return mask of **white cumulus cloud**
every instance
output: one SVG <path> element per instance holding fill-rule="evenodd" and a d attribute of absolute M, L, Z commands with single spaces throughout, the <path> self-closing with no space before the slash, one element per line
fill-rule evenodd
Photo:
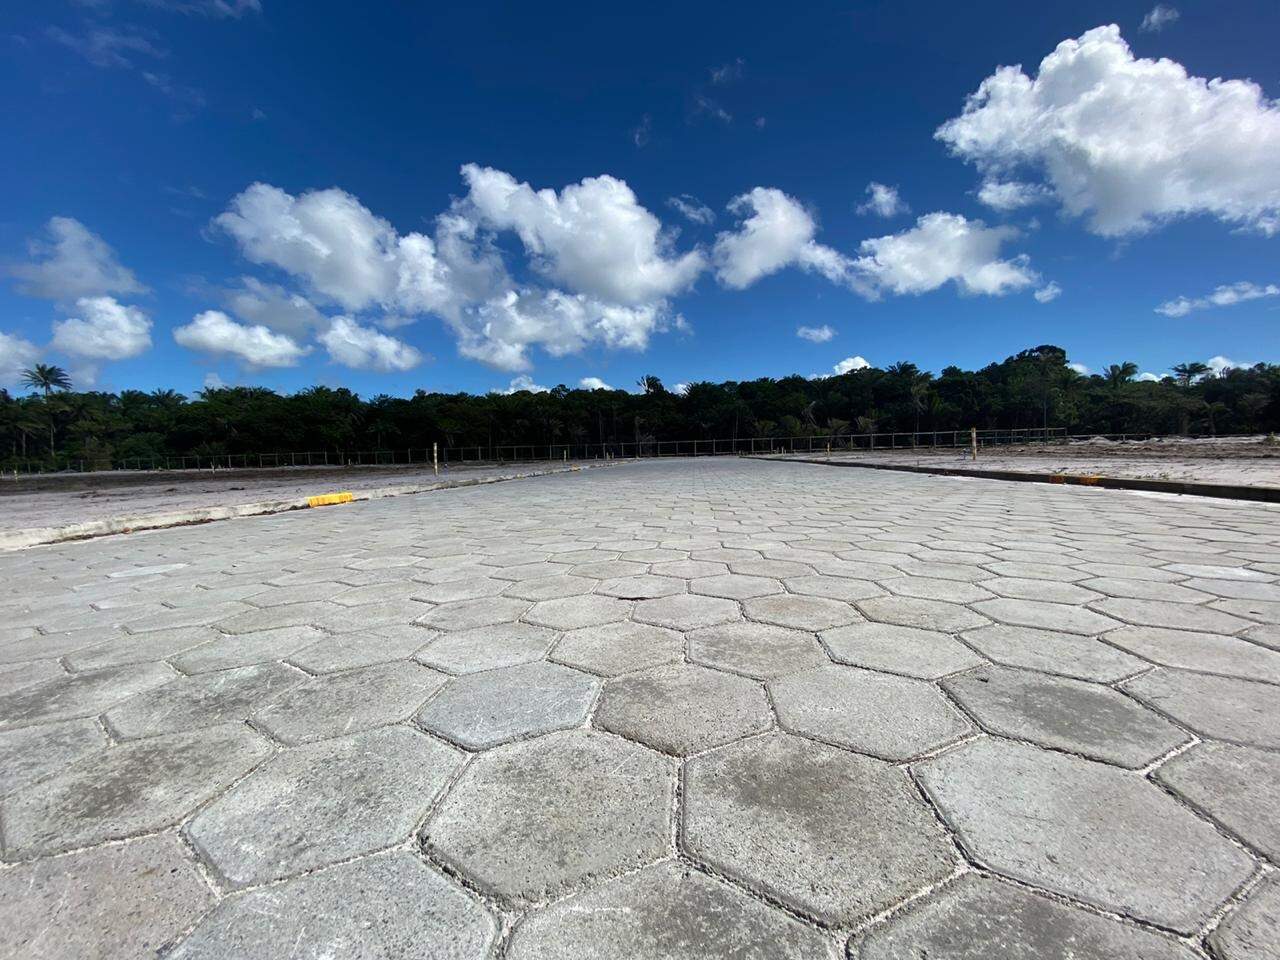
<path fill-rule="evenodd" d="M 868 184 L 866 191 L 869 198 L 855 209 L 858 214 L 874 214 L 880 217 L 887 218 L 910 212 L 910 208 L 900 197 L 896 187 L 873 181 Z"/>
<path fill-rule="evenodd" d="M 242 320 L 252 325 L 261 325 L 296 338 L 305 337 L 322 325 L 325 319 L 318 308 L 303 296 L 279 285 L 267 283 L 250 276 L 241 277 L 239 287 L 227 291 L 225 300 L 227 308 Z"/>
<path fill-rule="evenodd" d="M 406 371 L 418 365 L 423 358 L 420 352 L 409 344 L 369 327 L 363 326 L 346 316 L 337 316 L 332 319 L 328 328 L 318 335 L 317 339 L 324 346 L 332 360 L 350 368 L 375 370 L 381 372 Z"/>
<path fill-rule="evenodd" d="M 825 324 L 817 327 L 805 326 L 799 326 L 796 331 L 796 336 L 802 339 L 815 343 L 824 343 L 829 341 L 835 336 L 837 331 L 830 326 Z"/>
<path fill-rule="evenodd" d="M 41 351 L 36 345 L 17 335 L 0 332 L 0 386 L 10 387 L 19 385 L 24 371 L 29 368 L 39 359 Z"/>
<path fill-rule="evenodd" d="M 1018 66 L 1001 67 L 969 98 L 961 115 L 943 124 L 935 134 L 958 156 L 974 163 L 991 179 L 1023 170 L 1042 173 L 1068 214 L 1085 217 L 1090 230 L 1104 236 L 1139 235 L 1175 218 L 1204 214 L 1269 235 L 1280 230 L 1280 109 L 1254 81 L 1196 78 L 1175 60 L 1136 58 L 1114 24 L 1090 30 L 1077 39 L 1065 40 L 1041 62 L 1037 75 L 1029 76 Z"/>
<path fill-rule="evenodd" d="M 963 293 L 998 296 L 1034 285 L 1039 279 L 1024 255 L 1002 260 L 999 253 L 1005 241 L 1017 235 L 1017 231 L 1007 227 L 987 227 L 980 221 L 967 219 L 961 215 L 938 212 L 920 217 L 914 227 L 896 234 L 863 241 L 860 247 L 861 256 L 852 264 L 856 273 L 873 292 L 885 291 L 896 294 L 917 294 L 934 290 L 948 282 L 954 282 Z"/>
<path fill-rule="evenodd" d="M 27 262 L 11 265 L 7 270 L 18 282 L 18 290 L 26 295 L 58 301 L 71 302 L 81 297 L 114 294 L 144 293 L 146 289 L 118 259 L 114 250 L 100 237 L 74 218 L 55 216 L 46 223 L 44 238 L 31 241 L 28 246 L 31 259 Z"/>
<path fill-rule="evenodd" d="M 508 387 L 499 391 L 494 391 L 507 395 L 511 395 L 519 392 L 542 393 L 549 392 L 549 387 L 535 383 L 529 375 L 520 375 L 511 380 Z"/>
<path fill-rule="evenodd" d="M 840 361 L 834 365 L 833 370 L 835 374 L 840 375 L 854 371 L 869 368 L 870 366 L 869 362 L 861 356 L 853 356 Z"/>
<path fill-rule="evenodd" d="M 274 332 L 262 325 L 249 325 L 238 323 L 221 311 L 207 310 L 195 316 L 189 324 L 174 328 L 173 335 L 175 341 L 186 348 L 212 355 L 220 355 L 236 357 L 252 367 L 287 367 L 296 365 L 312 349 L 301 345 L 287 335 Z"/>
<path fill-rule="evenodd" d="M 1250 368 L 1256 365 L 1256 361 L 1235 361 L 1221 355 L 1217 355 L 1205 361 L 1206 365 L 1210 368 L 1212 375 L 1219 376 L 1231 369 L 1245 369 Z"/>
<path fill-rule="evenodd" d="M 1183 317 L 1194 311 L 1217 307 L 1231 306 L 1253 300 L 1280 296 L 1280 287 L 1275 284 L 1268 284 L 1260 286 L 1248 281 L 1242 281 L 1232 284 L 1219 286 L 1208 295 L 1196 298 L 1181 296 L 1163 303 L 1155 308 L 1156 313 L 1172 318 Z"/>
<path fill-rule="evenodd" d="M 1042 185 L 1013 180 L 1004 181 L 990 179 L 983 182 L 977 193 L 977 199 L 986 206 L 999 212 L 1009 212 L 1042 202 L 1052 197 L 1052 193 Z"/>
<path fill-rule="evenodd" d="M 79 298 L 75 305 L 78 315 L 54 322 L 52 346 L 57 350 L 79 358 L 94 360 L 120 360 L 139 355 L 150 348 L 152 322 L 140 308 L 121 304 L 109 296 Z"/>
<path fill-rule="evenodd" d="M 590 377 L 583 377 L 579 382 L 579 387 L 588 390 L 613 390 L 613 387 L 598 377 L 588 376 Z"/>
<path fill-rule="evenodd" d="M 1067 364 L 1068 369 L 1069 369 L 1081 376 L 1089 376 L 1091 373 L 1091 369 L 1084 364 L 1077 362 L 1072 362 Z"/>
<path fill-rule="evenodd" d="M 837 251 L 814 241 L 817 228 L 815 219 L 798 200 L 775 188 L 757 187 L 731 201 L 728 209 L 742 219 L 736 230 L 717 234 L 713 256 L 717 278 L 724 285 L 733 289 L 744 289 L 763 277 L 792 266 L 820 273 L 834 282 L 844 282 L 849 262 Z"/>

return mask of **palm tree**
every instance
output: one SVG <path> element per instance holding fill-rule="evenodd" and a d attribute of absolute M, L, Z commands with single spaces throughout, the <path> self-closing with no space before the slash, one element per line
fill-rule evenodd
<path fill-rule="evenodd" d="M 1190 362 L 1176 365 L 1171 369 L 1177 380 L 1184 388 L 1188 388 L 1211 369 L 1203 362 Z"/>
<path fill-rule="evenodd" d="M 1138 367 L 1136 363 L 1128 361 L 1118 364 L 1112 364 L 1105 370 L 1105 377 L 1114 392 L 1118 392 L 1122 385 L 1132 379 L 1138 372 Z"/>
<path fill-rule="evenodd" d="M 42 390 L 47 399 L 53 389 L 71 390 L 72 382 L 65 370 L 58 366 L 40 363 L 36 363 L 33 367 L 23 371 L 22 379 L 24 384 L 33 388 Z"/>

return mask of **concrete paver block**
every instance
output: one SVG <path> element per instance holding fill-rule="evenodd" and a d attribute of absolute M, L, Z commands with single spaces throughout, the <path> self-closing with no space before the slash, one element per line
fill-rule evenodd
<path fill-rule="evenodd" d="M 762 680 L 804 670 L 829 662 L 826 655 L 811 633 L 764 624 L 748 622 L 735 622 L 693 631 L 687 635 L 689 657 L 693 662 Z"/>
<path fill-rule="evenodd" d="M 593 720 L 596 727 L 639 741 L 669 754 L 684 755 L 720 745 L 769 728 L 773 720 L 762 686 L 746 678 L 687 664 L 673 664 L 607 681 Z"/>
<path fill-rule="evenodd" d="M 867 622 L 825 631 L 819 636 L 834 660 L 850 665 L 926 679 L 933 679 L 986 663 L 983 659 L 957 640 L 941 632 L 891 624 Z"/>
<path fill-rule="evenodd" d="M 540 661 L 472 674 L 451 680 L 444 689 L 416 714 L 416 721 L 424 728 L 468 749 L 483 749 L 524 737 L 579 725 L 585 718 L 599 688 L 598 679 L 560 665 Z"/>
<path fill-rule="evenodd" d="M 687 762 L 682 842 L 690 855 L 799 912 L 829 924 L 849 926 L 949 874 L 953 868 L 951 849 L 943 830 L 917 796 L 902 772 L 884 763 L 791 735 L 775 734 L 716 749 Z"/>
<path fill-rule="evenodd" d="M 641 601 L 636 604 L 633 616 L 634 620 L 679 631 L 686 631 L 740 619 L 739 607 L 733 600 L 694 595 L 680 595 Z"/>
<path fill-rule="evenodd" d="M 1274 686 L 1234 678 L 1211 676 L 1172 669 L 1159 668 L 1126 682 L 1124 688 L 1140 700 L 1204 736 L 1272 749 L 1280 749 L 1280 712 L 1276 708 L 1278 692 Z"/>
<path fill-rule="evenodd" d="M 962 637 L 966 643 L 991 660 L 1005 665 L 1098 682 L 1111 682 L 1142 672 L 1150 666 L 1147 662 L 1094 639 L 1066 633 L 1000 624 L 995 624 L 962 633 Z"/>
<path fill-rule="evenodd" d="M 440 604 L 416 619 L 415 623 L 445 631 L 457 631 L 515 621 L 531 606 L 529 601 L 503 597 L 485 597 Z"/>
<path fill-rule="evenodd" d="M 295 652 L 325 639 L 326 635 L 314 627 L 296 626 L 219 637 L 216 641 L 201 645 L 185 653 L 169 659 L 173 666 L 183 673 L 194 674 L 235 668 L 285 658 Z"/>
<path fill-rule="evenodd" d="M 986 625 L 989 621 L 964 605 L 942 601 L 893 596 L 887 596 L 858 601 L 856 606 L 869 620 L 948 633 L 953 633 Z"/>
<path fill-rule="evenodd" d="M 1215 954 L 1223 960 L 1274 960 L 1280 956 L 1280 883 L 1274 875 L 1253 891 L 1245 903 L 1228 916 L 1209 938 Z"/>
<path fill-rule="evenodd" d="M 464 759 L 461 752 L 404 726 L 369 731 L 283 751 L 198 813 L 187 827 L 187 835 L 227 883 L 236 887 L 283 878 L 403 842 Z"/>
<path fill-rule="evenodd" d="M 1249 857 L 1155 786 L 1131 772 L 1013 742 L 985 739 L 966 744 L 944 755 L 918 764 L 915 770 L 924 787 L 975 859 L 1000 873 L 1097 906 L 1185 933 L 1195 932 L 1253 871 Z"/>
<path fill-rule="evenodd" d="M 1171 759 L 1156 771 L 1156 778 L 1273 862 L 1280 861 L 1280 753 L 1229 744 L 1204 742 Z"/>
<path fill-rule="evenodd" d="M 1280 684 L 1280 653 L 1237 638 L 1210 633 L 1150 627 L 1125 627 L 1107 634 L 1107 641 L 1133 654 L 1163 665 Z"/>
<path fill-rule="evenodd" d="M 695 579 L 689 582 L 689 591 L 695 594 L 737 600 L 741 600 L 783 593 L 784 589 L 778 580 L 763 577 L 742 575 L 735 573 Z"/>
<path fill-rule="evenodd" d="M 743 611 L 748 619 L 788 628 L 816 632 L 862 620 L 857 610 L 849 603 L 822 597 L 780 594 L 743 601 Z"/>
<path fill-rule="evenodd" d="M 107 737 L 94 719 L 79 719 L 0 732 L 0 796 L 6 795 L 21 786 L 57 773 L 107 745 Z"/>
<path fill-rule="evenodd" d="M 929 752 L 974 732 L 973 728 L 932 683 L 846 666 L 829 665 L 772 681 L 768 686 L 782 727 L 789 731 L 891 761 L 903 761 Z"/>
<path fill-rule="evenodd" d="M 225 960 L 248 957 L 413 957 L 425 960 L 481 960 L 488 957 L 498 927 L 489 912 L 469 894 L 407 851 L 395 851 L 331 867 L 283 883 L 230 896 L 202 921 L 171 957 L 175 960 Z"/>
<path fill-rule="evenodd" d="M 994 621 L 1010 625 L 1091 636 L 1095 636 L 1123 625 L 1120 621 L 1085 608 L 1066 604 L 1004 598 L 991 599 L 973 604 L 975 610 Z"/>
<path fill-rule="evenodd" d="M 126 837 L 171 825 L 249 771 L 272 752 L 269 743 L 240 723 L 198 731 L 150 738 L 99 751 L 57 775 L 17 791 L 0 803 L 0 814 L 5 825 L 5 856 L 11 858 L 49 853 Z"/>
<path fill-rule="evenodd" d="M 536 602 L 524 616 L 528 622 L 556 630 L 565 631 L 624 620 L 630 612 L 632 606 L 629 602 L 612 597 L 591 595 L 583 595 Z"/>
<path fill-rule="evenodd" d="M 177 679 L 178 673 L 163 664 L 147 663 L 112 668 L 59 677 L 0 696 L 0 729 L 96 715 L 133 696 Z"/>
<path fill-rule="evenodd" d="M 711 960 L 835 960 L 836 952 L 830 939 L 775 908 L 743 894 L 729 885 L 676 862 L 652 866 L 561 902 L 534 915 L 517 927 L 507 952 L 511 960 L 614 960 L 623 956 L 635 960 L 669 960 L 678 956 Z"/>
<path fill-rule="evenodd" d="M 577 629 L 564 634 L 551 654 L 551 659 L 571 667 L 604 676 L 612 676 L 680 660 L 683 653 L 683 637 L 678 632 L 655 626 L 627 621 Z"/>
<path fill-rule="evenodd" d="M 451 674 L 463 674 L 506 667 L 541 659 L 547 652 L 557 637 L 554 631 L 524 623 L 510 623 L 475 628 L 441 635 L 418 653 L 415 659 L 420 663 Z"/>
<path fill-rule="evenodd" d="M 579 883 L 663 858 L 669 850 L 675 762 L 638 745 L 600 733 L 569 731 L 492 749 L 475 760 L 461 776 L 421 833 L 425 848 L 491 895 L 514 901 L 538 900 L 567 891 Z"/>
<path fill-rule="evenodd" d="M 410 624 L 376 627 L 367 632 L 353 632 L 330 637 L 288 655 L 289 662 L 313 673 L 330 673 L 407 659 L 438 636 L 436 632 L 421 626 Z"/>

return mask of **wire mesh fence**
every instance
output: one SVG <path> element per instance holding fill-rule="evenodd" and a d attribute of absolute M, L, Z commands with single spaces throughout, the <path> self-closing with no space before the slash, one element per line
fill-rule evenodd
<path fill-rule="evenodd" d="M 663 440 L 644 439 L 621 442 L 478 445 L 422 447 L 375 450 L 340 450 L 214 454 L 152 457 L 102 458 L 11 459 L 4 462 L 3 471 L 9 477 L 43 473 L 83 473 L 109 471 L 196 471 L 314 467 L 429 466 L 438 461 L 441 468 L 527 462 L 838 452 L 879 451 L 927 448 L 968 447 L 973 440 L 973 430 L 951 430 L 775 437 Z M 1067 442 L 1066 428 L 976 430 L 976 440 L 980 447 Z"/>

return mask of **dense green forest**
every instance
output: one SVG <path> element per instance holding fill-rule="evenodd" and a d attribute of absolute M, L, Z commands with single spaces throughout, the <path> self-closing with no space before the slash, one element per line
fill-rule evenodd
<path fill-rule="evenodd" d="M 76 392 L 62 370 L 41 365 L 25 374 L 30 394 L 19 398 L 0 390 L 0 463 L 57 465 L 76 460 L 97 461 L 300 451 L 343 451 L 520 444 L 588 444 L 659 440 L 847 435 L 913 431 L 1063 427 L 1070 433 L 1229 434 L 1280 430 L 1280 364 L 1214 372 L 1201 363 L 1181 364 L 1164 380 L 1137 380 L 1134 363 L 1115 364 L 1100 374 L 1084 376 L 1069 367 L 1063 349 L 1041 345 L 973 372 L 949 366 L 937 377 L 905 362 L 816 380 L 798 376 L 742 382 L 694 383 L 677 395 L 654 377 L 644 377 L 631 391 L 571 389 L 561 385 L 547 392 L 476 395 L 417 392 L 410 398 L 379 396 L 366 400 L 347 390 L 316 387 L 285 396 L 254 386 L 208 389 L 191 399 L 171 391 Z"/>

